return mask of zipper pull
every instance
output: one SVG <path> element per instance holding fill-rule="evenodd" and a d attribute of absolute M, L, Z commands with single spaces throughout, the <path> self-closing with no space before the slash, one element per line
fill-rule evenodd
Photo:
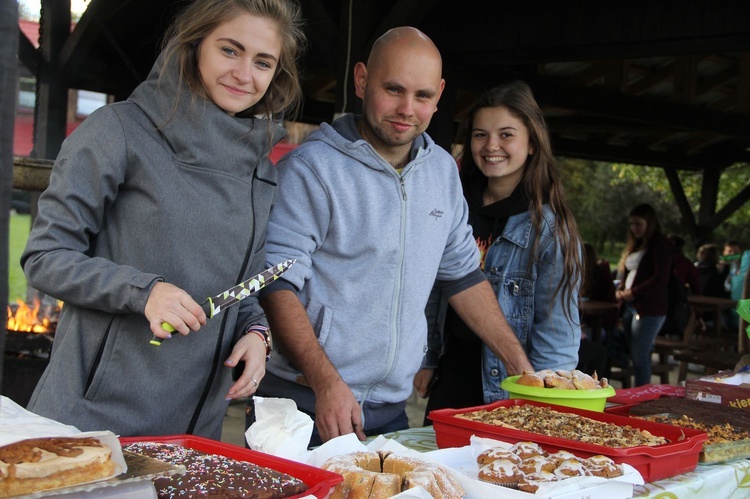
<path fill-rule="evenodd" d="M 407 196 L 405 188 L 404 179 L 402 175 L 400 178 L 401 189 L 402 191 L 402 196 L 405 202 L 407 200 Z"/>

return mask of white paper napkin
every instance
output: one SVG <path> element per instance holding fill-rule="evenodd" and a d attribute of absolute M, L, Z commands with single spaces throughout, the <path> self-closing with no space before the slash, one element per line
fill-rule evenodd
<path fill-rule="evenodd" d="M 296 404 L 293 400 L 280 398 L 266 398 L 255 395 L 254 400 L 256 421 L 248 429 L 245 433 L 246 442 L 251 449 L 258 451 L 301 462 L 305 460 L 308 453 L 307 448 L 313 429 L 314 422 L 309 416 L 297 410 Z"/>
<path fill-rule="evenodd" d="M 112 452 L 112 459 L 115 464 L 115 473 L 111 476 L 116 476 L 126 471 L 127 467 L 118 438 L 114 433 L 107 431 L 82 432 L 73 426 L 63 424 L 54 420 L 35 414 L 25 409 L 12 400 L 4 396 L 0 396 L 0 446 L 32 438 L 57 437 L 91 437 L 99 439 L 102 443 L 110 448 Z"/>

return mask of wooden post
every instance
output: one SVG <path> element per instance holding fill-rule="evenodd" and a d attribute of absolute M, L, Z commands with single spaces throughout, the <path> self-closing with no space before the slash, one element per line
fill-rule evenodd
<path fill-rule="evenodd" d="M 0 63 L 0 296 L 7 307 L 9 295 L 9 274 L 8 270 L 9 248 L 9 231 L 10 201 L 12 192 L 13 146 L 17 85 L 18 21 L 18 2 L 6 1 L 0 3 Z M 6 332 L 6 328 L 0 328 L 0 360 L 0 386 L 2 386 Z"/>
<path fill-rule="evenodd" d="M 70 34 L 71 23 L 70 0 L 41 0 L 40 43 L 41 54 L 39 71 L 37 73 L 38 99 L 34 125 L 36 130 L 34 150 L 37 158 L 53 160 L 57 155 L 66 136 L 68 93 L 67 83 L 64 78 L 64 69 L 60 64 L 60 55 L 64 45 Z M 28 286 L 27 291 L 27 301 L 32 301 L 36 296 L 43 305 L 53 299 Z M 31 194 L 31 222 L 37 217 L 39 190 Z"/>

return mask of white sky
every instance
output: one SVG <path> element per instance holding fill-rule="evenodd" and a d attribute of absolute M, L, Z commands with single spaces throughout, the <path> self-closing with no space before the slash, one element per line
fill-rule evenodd
<path fill-rule="evenodd" d="M 40 10 L 41 0 L 18 0 L 19 4 L 22 4 L 28 7 L 29 10 L 38 16 L 39 10 Z M 80 14 L 85 10 L 88 4 L 85 0 L 71 0 L 71 12 Z"/>

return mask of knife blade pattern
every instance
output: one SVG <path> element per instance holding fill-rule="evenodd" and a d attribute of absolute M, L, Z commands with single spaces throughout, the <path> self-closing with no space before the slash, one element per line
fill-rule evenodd
<path fill-rule="evenodd" d="M 256 292 L 277 279 L 290 267 L 296 262 L 296 259 L 290 259 L 273 266 L 214 297 L 207 298 L 201 305 L 208 318 L 212 318 L 224 310 Z M 150 344 L 156 346 L 160 346 L 163 340 L 155 335 L 151 339 Z M 161 326 L 165 331 L 172 332 L 175 330 L 173 326 L 167 322 L 163 322 Z"/>
<path fill-rule="evenodd" d="M 250 279 L 239 284 L 215 297 L 209 298 L 209 318 L 212 318 L 222 311 L 254 293 L 266 286 L 280 277 L 296 260 L 288 260 L 269 268 Z"/>

